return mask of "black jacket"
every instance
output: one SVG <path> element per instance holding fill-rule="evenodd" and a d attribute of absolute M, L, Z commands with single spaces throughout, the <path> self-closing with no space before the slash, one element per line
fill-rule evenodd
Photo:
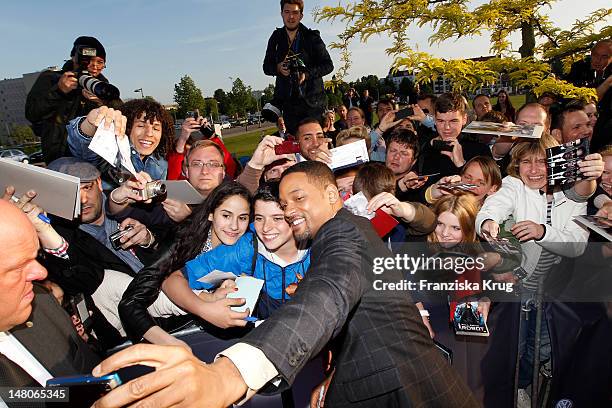
<path fill-rule="evenodd" d="M 132 281 L 124 293 L 118 308 L 123 327 L 130 340 L 135 343 L 139 342 L 143 339 L 143 335 L 152 327 L 157 325 L 161 326 L 159 319 L 155 319 L 148 313 L 147 309 L 157 298 L 161 290 L 162 283 L 171 272 L 180 268 L 185 265 L 174 265 L 170 268 L 163 268 L 162 265 L 168 265 L 168 259 L 175 254 L 175 246 L 171 243 L 173 239 L 168 239 L 161 244 L 163 248 L 159 248 L 161 255 L 158 260 L 152 264 L 142 269 Z"/>
<path fill-rule="evenodd" d="M 336 216 L 321 227 L 313 239 L 310 268 L 291 301 L 282 306 L 281 312 L 273 315 L 241 340 L 260 349 L 279 372 L 284 387 L 293 382 L 297 374 L 312 357 L 318 354 L 329 341 L 334 339 L 340 351 L 335 355 L 336 370 L 326 398 L 326 405 L 337 407 L 353 406 L 366 407 L 392 406 L 413 407 L 464 407 L 478 406 L 463 381 L 438 354 L 417 310 L 407 292 L 395 290 L 377 291 L 374 281 L 401 282 L 403 274 L 397 269 L 386 270 L 382 275 L 373 274 L 373 267 L 376 258 L 393 257 L 367 219 L 350 214 L 347 210 L 341 209 Z"/>
<path fill-rule="evenodd" d="M 293 48 L 305 65 L 306 69 L 306 80 L 303 86 L 303 94 L 305 102 L 311 107 L 325 107 L 325 97 L 322 77 L 333 71 L 333 64 L 325 45 L 320 36 L 319 31 L 309 29 L 300 23 Z M 263 66 L 264 73 L 269 76 L 276 76 L 275 97 L 285 102 L 296 95 L 291 95 L 291 85 L 289 77 L 285 77 L 277 74 L 277 64 L 284 61 L 289 52 L 289 41 L 286 29 L 282 27 L 275 30 L 269 39 Z"/>
<path fill-rule="evenodd" d="M 63 73 L 72 70 L 72 61 L 68 60 L 64 65 L 61 71 L 46 70 L 40 74 L 27 96 L 25 110 L 26 118 L 31 122 L 34 133 L 41 138 L 41 145 L 45 162 L 49 163 L 54 159 L 65 156 L 71 156 L 67 142 L 67 133 L 66 126 L 69 121 L 79 116 L 84 116 L 91 110 L 98 107 L 96 103 L 89 101 L 83 97 L 80 87 L 65 95 L 58 87 L 58 82 Z M 97 78 L 102 81 L 109 82 L 101 73 Z"/>
<path fill-rule="evenodd" d="M 32 313 L 28 319 L 33 324 L 29 327 L 24 324 L 14 327 L 10 331 L 29 352 L 54 376 L 61 376 L 81 374 L 88 374 L 100 360 L 87 346 L 77 334 L 68 316 L 60 306 L 54 297 L 36 283 L 34 289 L 35 297 L 32 304 Z M 22 387 L 27 386 L 41 386 L 18 366 L 0 354 L 0 386 Z M 30 407 L 34 405 L 23 404 Z"/>

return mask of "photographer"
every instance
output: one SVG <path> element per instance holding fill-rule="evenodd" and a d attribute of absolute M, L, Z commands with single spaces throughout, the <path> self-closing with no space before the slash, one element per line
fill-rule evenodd
<path fill-rule="evenodd" d="M 49 163 L 59 157 L 70 155 L 67 140 L 66 124 L 73 118 L 85 115 L 91 110 L 100 106 L 104 103 L 91 92 L 79 86 L 79 76 L 86 72 L 92 77 L 107 84 L 107 79 L 101 74 L 106 62 L 106 53 L 104 47 L 96 38 L 83 36 L 76 39 L 70 54 L 71 59 L 66 62 L 60 71 L 50 70 L 44 71 L 37 79 L 27 97 L 25 109 L 26 118 L 31 122 L 34 133 L 41 138 L 42 150 L 45 162 Z M 107 104 L 112 101 L 103 101 Z"/>
<path fill-rule="evenodd" d="M 274 98 L 283 112 L 283 116 L 289 133 L 295 134 L 298 122 L 307 117 L 320 117 L 324 110 L 326 100 L 324 92 L 322 77 L 333 71 L 333 64 L 318 31 L 309 29 L 300 23 L 303 17 L 304 0 L 281 0 L 281 13 L 285 27 L 276 29 L 272 34 L 268 42 L 263 68 L 265 75 L 276 76 L 275 93 Z"/>

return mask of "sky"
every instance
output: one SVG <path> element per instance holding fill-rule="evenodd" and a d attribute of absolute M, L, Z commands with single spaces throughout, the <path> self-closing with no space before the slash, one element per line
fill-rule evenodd
<path fill-rule="evenodd" d="M 123 99 L 139 96 L 133 90 L 143 88 L 144 94 L 152 96 L 164 104 L 173 103 L 174 86 L 184 74 L 191 76 L 206 97 L 211 96 L 216 88 L 231 89 L 232 80 L 239 77 L 254 90 L 261 90 L 275 79 L 264 75 L 262 65 L 268 39 L 275 27 L 283 26 L 278 0 L 145 0 L 62 1 L 32 0 L 28 1 L 2 0 L 0 16 L 0 56 L 0 79 L 13 78 L 51 66 L 61 66 L 68 57 L 74 39 L 82 35 L 91 35 L 99 39 L 106 48 L 107 66 L 103 74 L 121 90 Z M 346 80 L 351 81 L 369 74 L 385 77 L 393 60 L 383 51 L 391 44 L 389 39 L 378 36 L 370 39 L 367 44 L 353 43 L 352 48 L 352 67 Z M 465 58 L 489 55 L 489 43 L 486 37 L 446 42 L 441 45 L 429 47 L 427 39 L 432 32 L 426 28 L 409 32 L 412 45 L 442 58 Z M 609 7 L 609 0 L 559 0 L 550 11 L 551 20 L 563 28 L 568 28 L 575 19 L 601 7 Z M 326 45 L 335 40 L 344 27 L 342 21 L 314 23 L 312 8 L 328 5 L 337 5 L 339 0 L 305 0 L 304 25 L 319 30 Z M 340 65 L 339 52 L 329 50 L 336 67 Z"/>

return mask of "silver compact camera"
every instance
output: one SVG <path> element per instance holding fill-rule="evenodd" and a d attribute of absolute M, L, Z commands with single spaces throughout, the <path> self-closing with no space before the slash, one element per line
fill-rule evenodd
<path fill-rule="evenodd" d="M 110 235 L 109 234 L 109 239 L 113 248 L 113 249 L 118 250 L 123 249 L 121 248 L 122 242 L 121 244 L 120 240 L 127 232 L 133 230 L 134 226 L 130 224 L 131 225 L 127 225 L 125 229 L 116 231 Z"/>
<path fill-rule="evenodd" d="M 166 185 L 160 180 L 156 180 L 151 182 L 146 183 L 144 190 L 134 190 L 139 194 L 143 201 L 145 201 L 164 194 L 166 193 Z"/>

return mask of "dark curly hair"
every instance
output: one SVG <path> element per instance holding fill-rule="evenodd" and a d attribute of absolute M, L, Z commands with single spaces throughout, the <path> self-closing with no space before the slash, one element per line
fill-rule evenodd
<path fill-rule="evenodd" d="M 151 123 L 156 120 L 160 121 L 162 125 L 162 134 L 159 144 L 153 154 L 159 158 L 165 158 L 167 153 L 172 150 L 174 143 L 174 123 L 172 117 L 161 104 L 151 99 L 135 99 L 125 103 L 119 108 L 123 114 L 127 117 L 126 133 L 129 137 L 134 121 L 145 112 L 145 120 Z"/>
<path fill-rule="evenodd" d="M 208 236 L 212 223 L 209 219 L 209 215 L 213 212 L 229 198 L 233 196 L 239 196 L 245 199 L 250 204 L 251 198 L 249 191 L 241 184 L 235 181 L 221 184 L 212 191 L 206 200 L 195 208 L 191 215 L 178 226 L 175 237 L 171 256 L 167 257 L 167 261 L 159 267 L 168 275 L 174 271 L 183 267 L 187 261 L 193 259 L 201 253 L 204 244 Z"/>

